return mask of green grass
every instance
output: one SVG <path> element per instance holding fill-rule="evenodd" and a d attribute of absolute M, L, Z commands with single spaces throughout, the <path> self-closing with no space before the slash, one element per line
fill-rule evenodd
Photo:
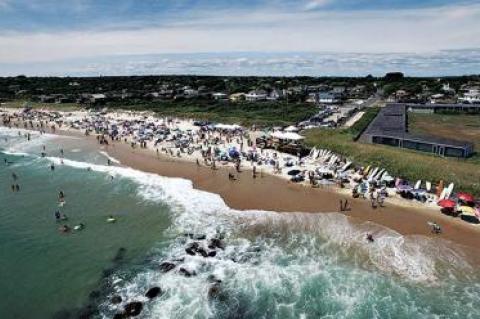
<path fill-rule="evenodd" d="M 414 181 L 421 179 L 435 182 L 442 180 L 455 183 L 456 189 L 472 193 L 480 197 L 480 165 L 473 162 L 462 160 L 441 158 L 433 155 L 402 149 L 380 145 L 365 144 L 353 141 L 353 134 L 347 130 L 334 130 L 314 129 L 306 132 L 306 144 L 311 147 L 315 146 L 321 148 L 325 148 L 347 157 L 357 163 L 364 166 L 371 165 L 385 168 L 388 172 L 394 176 L 400 176 L 409 180 Z"/>
<path fill-rule="evenodd" d="M 262 126 L 287 125 L 293 124 L 308 118 L 313 115 L 318 111 L 316 107 L 310 104 L 304 103 L 293 103 L 287 104 L 283 102 L 239 103 L 233 103 L 218 101 L 201 100 L 187 101 L 175 101 L 156 102 L 128 105 L 121 104 L 109 106 L 115 108 L 153 111 L 160 115 L 175 116 L 185 118 L 203 119 L 217 122 L 247 125 L 256 124 Z"/>
<path fill-rule="evenodd" d="M 379 113 L 380 109 L 379 107 L 371 107 L 373 108 L 368 108 L 363 115 L 355 124 L 350 127 L 347 131 L 349 133 L 353 136 L 354 140 L 357 140 L 362 133 L 363 133 L 370 123 L 377 115 Z"/>
<path fill-rule="evenodd" d="M 27 105 L 35 109 L 43 109 L 63 111 L 72 111 L 81 109 L 81 106 L 75 103 L 56 104 L 54 103 L 44 103 L 34 102 L 22 100 L 17 100 L 1 103 L 0 107 L 15 108 L 23 108 Z"/>

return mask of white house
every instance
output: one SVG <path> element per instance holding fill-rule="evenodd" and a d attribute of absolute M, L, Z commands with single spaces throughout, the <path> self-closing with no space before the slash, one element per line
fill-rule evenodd
<path fill-rule="evenodd" d="M 227 94 L 219 92 L 215 93 L 213 93 L 212 96 L 215 100 L 224 100 L 228 98 Z"/>
<path fill-rule="evenodd" d="M 257 91 L 252 91 L 245 95 L 246 100 L 250 102 L 252 102 L 263 101 L 267 99 L 267 94 L 265 91 L 261 90 Z"/>
<path fill-rule="evenodd" d="M 459 97 L 459 101 L 466 103 L 475 104 L 480 103 L 480 90 L 478 89 L 471 89 L 467 91 L 469 92 L 464 93 L 462 97 Z"/>

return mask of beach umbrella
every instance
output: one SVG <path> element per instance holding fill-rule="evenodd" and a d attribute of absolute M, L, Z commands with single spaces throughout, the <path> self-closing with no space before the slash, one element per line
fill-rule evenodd
<path fill-rule="evenodd" d="M 470 223 L 479 224 L 480 222 L 478 216 L 476 215 L 476 211 L 474 208 L 467 206 L 461 206 L 459 209 L 460 212 L 461 210 L 461 219 L 465 221 Z"/>
<path fill-rule="evenodd" d="M 456 206 L 456 202 L 452 200 L 446 199 L 442 199 L 444 200 L 440 200 L 437 204 L 439 204 L 437 205 L 443 208 L 454 208 Z"/>
<path fill-rule="evenodd" d="M 476 212 L 474 208 L 467 206 L 462 206 L 458 208 L 458 211 L 460 211 L 462 215 L 475 216 L 476 216 Z"/>
<path fill-rule="evenodd" d="M 298 174 L 302 171 L 295 169 L 294 170 L 290 170 L 287 174 L 291 176 L 299 175 Z"/>
<path fill-rule="evenodd" d="M 236 149 L 230 149 L 228 153 L 230 157 L 235 158 L 239 157 L 240 154 L 239 153 Z"/>
<path fill-rule="evenodd" d="M 463 201 L 468 202 L 474 202 L 474 198 L 473 195 L 472 195 L 468 193 L 457 193 L 457 198 Z"/>

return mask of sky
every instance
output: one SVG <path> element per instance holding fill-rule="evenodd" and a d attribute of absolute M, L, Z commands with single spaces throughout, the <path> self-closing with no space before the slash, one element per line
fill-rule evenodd
<path fill-rule="evenodd" d="M 0 77 L 20 74 L 74 76 L 148 74 L 270 75 L 380 75 L 389 71 L 402 71 L 411 75 L 454 75 L 480 73 L 480 1 L 406 0 L 183 0 L 0 0 Z"/>

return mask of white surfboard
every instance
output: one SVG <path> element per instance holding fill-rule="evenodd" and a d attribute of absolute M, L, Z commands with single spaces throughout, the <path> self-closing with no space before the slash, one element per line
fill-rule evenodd
<path fill-rule="evenodd" d="M 414 188 L 416 190 L 418 190 L 420 188 L 421 184 L 421 180 L 418 180 L 415 185 Z"/>

